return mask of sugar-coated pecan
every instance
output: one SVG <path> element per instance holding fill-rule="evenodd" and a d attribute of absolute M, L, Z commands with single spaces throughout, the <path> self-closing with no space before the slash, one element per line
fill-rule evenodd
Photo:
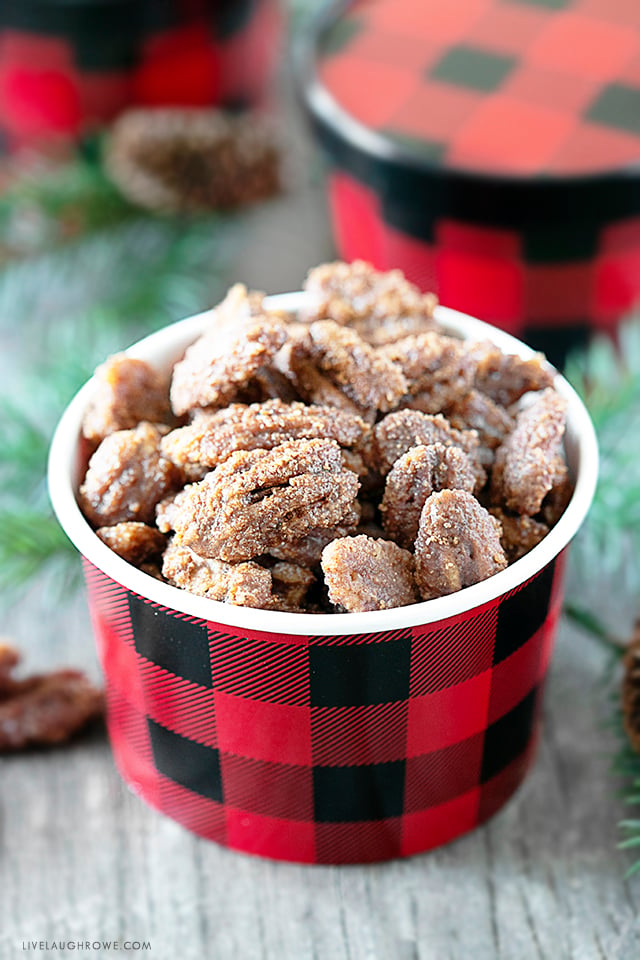
<path fill-rule="evenodd" d="M 80 504 L 86 516 L 97 527 L 109 526 L 128 521 L 136 521 L 151 524 L 154 518 L 156 504 L 174 490 L 178 489 L 184 481 L 179 468 L 160 453 L 161 430 L 153 424 L 142 422 L 135 429 L 118 431 L 107 436 L 90 459 L 89 466 L 79 493 Z"/>
<path fill-rule="evenodd" d="M 549 527 L 544 523 L 536 520 L 531 517 L 512 514 L 500 508 L 492 507 L 489 512 L 500 522 L 502 528 L 501 543 L 510 564 L 527 553 L 543 539 L 549 531 Z"/>
<path fill-rule="evenodd" d="M 398 459 L 387 476 L 384 494 L 380 508 L 386 535 L 404 548 L 412 549 L 418 530 L 421 512 L 428 497 L 435 491 L 446 489 L 461 489 L 472 493 L 476 481 L 474 470 L 467 454 L 460 447 L 435 444 L 414 446 Z"/>
<path fill-rule="evenodd" d="M 497 451 L 491 486 L 493 502 L 505 504 L 507 508 L 517 513 L 532 516 L 538 513 L 545 497 L 554 486 L 562 481 L 566 475 L 566 468 L 562 454 L 562 444 L 565 427 L 567 403 L 555 390 L 548 388 L 538 394 L 530 404 L 517 415 L 515 428 Z"/>
<path fill-rule="evenodd" d="M 308 568 L 319 564 L 324 547 L 334 539 L 348 536 L 354 533 L 359 524 L 360 518 L 360 504 L 355 500 L 343 517 L 340 523 L 331 529 L 325 527 L 312 530 L 303 537 L 286 542 L 271 545 L 269 551 L 270 555 L 275 558 Z"/>
<path fill-rule="evenodd" d="M 500 542 L 501 524 L 468 492 L 461 490 L 444 490 L 432 494 L 423 505 L 415 547 L 416 579 L 422 598 L 426 600 L 449 594 L 476 583 L 498 572 L 507 566 L 507 559 Z"/>
<path fill-rule="evenodd" d="M 323 264 L 309 271 L 304 287 L 311 295 L 312 303 L 304 312 L 308 320 L 330 319 L 342 325 L 352 326 L 367 342 L 378 345 L 391 342 L 409 334 L 421 332 L 434 326 L 433 313 L 438 301 L 433 293 L 423 293 L 398 270 L 380 272 L 364 261 L 355 261 L 351 263 L 337 262 Z"/>
<path fill-rule="evenodd" d="M 93 720 L 101 716 L 104 709 L 103 695 L 81 672 L 74 670 L 58 670 L 42 675 L 33 675 L 23 679 L 15 679 L 10 675 L 20 659 L 18 651 L 6 644 L 0 644 L 0 752 L 9 752 L 36 746 L 56 745 L 66 741 Z"/>
<path fill-rule="evenodd" d="M 187 349 L 183 358 L 174 366 L 170 392 L 172 408 L 177 415 L 184 414 L 192 408 L 222 407 L 236 398 L 240 390 L 248 384 L 257 372 L 269 362 L 286 340 L 286 327 L 281 318 L 265 314 L 241 319 L 234 323 L 226 322 L 221 326 L 214 325 Z"/>
<path fill-rule="evenodd" d="M 477 459 L 478 437 L 476 431 L 458 431 L 441 415 L 429 415 L 416 410 L 404 409 L 389 414 L 375 425 L 367 453 L 369 465 L 383 475 L 387 474 L 399 458 L 414 446 L 440 443 L 446 446 L 457 446 L 469 455 L 479 487 L 484 483 L 486 476 Z"/>
<path fill-rule="evenodd" d="M 181 543 L 190 546 L 203 556 L 238 562 L 270 552 L 271 547 L 297 540 L 318 529 L 331 529 L 352 512 L 359 485 L 358 476 L 343 467 L 340 448 L 334 440 L 292 440 L 270 450 L 239 451 L 233 454 L 199 483 L 191 485 L 174 516 L 174 527 Z"/>
<path fill-rule="evenodd" d="M 480 441 L 480 454 L 483 464 L 490 466 L 493 461 L 495 449 L 502 444 L 515 425 L 515 419 L 506 409 L 478 390 L 474 389 L 455 401 L 446 411 L 446 415 L 453 427 L 459 430 L 471 429 L 477 431 Z"/>
<path fill-rule="evenodd" d="M 321 438 L 334 439 L 343 447 L 352 447 L 363 438 L 368 427 L 361 417 L 328 406 L 308 405 L 300 402 L 284 403 L 279 398 L 250 405 L 234 404 L 224 409 L 199 416 L 190 425 L 176 429 L 162 439 L 161 448 L 164 455 L 180 466 L 186 463 L 197 463 L 211 468 L 222 462 L 236 450 L 270 449 L 288 440 Z"/>
<path fill-rule="evenodd" d="M 299 612 L 304 610 L 308 592 L 315 582 L 317 577 L 307 567 L 289 562 L 277 562 L 270 570 L 272 581 L 272 595 L 271 604 L 274 608 L 294 612 Z"/>
<path fill-rule="evenodd" d="M 380 348 L 380 354 L 388 358 L 402 370 L 408 385 L 408 396 L 401 404 L 433 414 L 439 413 L 452 404 L 469 390 L 474 378 L 474 365 L 463 341 L 432 331 L 406 337 L 390 345 Z"/>
<path fill-rule="evenodd" d="M 334 540 L 326 546 L 322 555 L 322 567 L 331 602 L 350 612 L 378 610 L 407 605 L 416 602 L 418 598 L 414 576 L 414 558 L 410 552 L 387 540 L 376 540 L 364 535 Z"/>
<path fill-rule="evenodd" d="M 306 332 L 297 331 L 286 365 L 297 391 L 309 402 L 332 405 L 362 413 L 368 419 L 373 419 L 377 411 L 387 411 L 393 409 L 407 390 L 407 383 L 398 366 L 361 338 L 355 330 L 341 326 L 331 319 L 313 322 Z"/>
<path fill-rule="evenodd" d="M 272 577 L 270 571 L 254 562 L 245 562 L 234 564 L 213 558 L 206 558 L 198 555 L 195 551 L 173 539 L 169 544 L 164 554 L 162 570 L 163 576 L 172 584 L 197 595 L 233 604 L 260 608 L 268 606 L 271 602 L 272 588 Z"/>
<path fill-rule="evenodd" d="M 475 362 L 475 372 L 474 383 L 476 388 L 504 407 L 508 407 L 529 391 L 537 391 L 553 386 L 555 371 L 550 367 L 543 354 L 539 353 L 526 360 L 516 355 L 504 353 L 490 341 L 469 345 L 469 350 Z"/>
<path fill-rule="evenodd" d="M 168 390 L 169 386 L 167 378 L 161 375 L 145 361 L 120 353 L 112 356 L 97 368 L 94 375 L 95 388 L 83 419 L 82 428 L 83 436 L 97 444 L 108 435 L 117 431 L 134 428 L 141 421 L 168 423 L 171 416 Z"/>
<path fill-rule="evenodd" d="M 155 556 L 159 556 L 164 551 L 166 544 L 166 540 L 162 533 L 156 528 L 140 522 L 130 521 L 99 528 L 96 532 L 98 537 L 117 554 L 130 563 L 139 567 L 142 563 Z"/>

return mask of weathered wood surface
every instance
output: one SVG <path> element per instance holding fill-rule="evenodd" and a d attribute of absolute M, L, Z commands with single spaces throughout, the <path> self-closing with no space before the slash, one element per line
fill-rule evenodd
<path fill-rule="evenodd" d="M 471 960 L 632 960 L 640 959 L 640 880 L 624 881 L 628 858 L 616 851 L 616 821 L 624 814 L 609 771 L 612 746 L 606 727 L 607 696 L 603 679 L 604 657 L 600 649 L 562 623 L 545 701 L 544 728 L 538 760 L 525 784 L 503 812 L 483 828 L 445 848 L 409 860 L 364 867 L 308 867 L 274 863 L 232 853 L 194 837 L 132 796 L 116 774 L 104 732 L 98 731 L 64 751 L 6 758 L 0 762 L 0 958 L 25 957 L 28 941 L 149 940 L 152 950 L 141 955 L 170 960 Z M 299 188 L 281 201 L 250 215 L 229 280 L 241 279 L 274 292 L 295 286 L 307 268 L 331 252 L 320 186 L 305 187 L 302 175 Z M 38 669 L 70 662 L 99 676 L 83 595 L 54 599 L 39 585 L 0 631 L 17 639 Z M 73 956 L 113 956 L 113 952 L 99 950 Z M 298 150 L 298 167 L 305 167 L 307 152 Z M 38 950 L 37 955 L 64 955 Z"/>

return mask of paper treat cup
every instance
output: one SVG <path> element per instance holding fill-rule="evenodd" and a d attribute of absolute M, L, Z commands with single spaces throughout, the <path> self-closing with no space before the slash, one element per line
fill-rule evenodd
<path fill-rule="evenodd" d="M 565 452 L 577 487 L 568 508 L 550 534 L 524 558 L 487 580 L 452 595 L 402 608 L 358 614 L 299 614 L 243 608 L 194 596 L 150 577 L 126 563 L 97 538 L 81 514 L 75 499 L 84 457 L 80 436 L 81 418 L 95 385 L 90 380 L 70 403 L 54 435 L 49 460 L 49 493 L 60 522 L 83 556 L 92 618 L 107 691 L 109 733 L 117 766 L 128 785 L 149 804 L 196 833 L 238 850 L 279 859 L 315 863 L 346 863 L 382 860 L 426 851 L 474 828 L 500 809 L 521 782 L 533 758 L 543 686 L 562 603 L 565 549 L 584 519 L 593 496 L 597 471 L 597 446 L 590 418 L 573 389 L 558 375 L 556 385 L 569 404 Z M 209 321 L 204 313 L 164 329 L 133 346 L 128 353 L 164 368 L 177 359 Z M 439 320 L 450 330 L 473 339 L 491 339 L 503 350 L 529 357 L 531 350 L 501 331 L 456 312 L 439 307 Z M 294 310 L 304 303 L 304 293 L 271 297 L 271 306 Z"/>
<path fill-rule="evenodd" d="M 127 0 L 13 0 L 0 4 L 0 132 L 8 149 L 57 139 L 70 140 L 113 119 L 120 111 L 131 106 L 249 106 L 263 100 L 277 53 L 281 25 L 278 0 Z"/>
<path fill-rule="evenodd" d="M 437 0 L 355 0 L 339 3 L 323 15 L 301 54 L 303 93 L 312 127 L 329 163 L 328 187 L 336 242 L 342 259 L 366 258 L 380 269 L 399 267 L 425 290 L 434 290 L 445 304 L 498 325 L 561 363 L 568 349 L 585 341 L 593 330 L 613 331 L 640 300 L 640 59 L 638 52 L 640 9 L 621 0 L 513 3 L 496 0 L 444 2 Z"/>

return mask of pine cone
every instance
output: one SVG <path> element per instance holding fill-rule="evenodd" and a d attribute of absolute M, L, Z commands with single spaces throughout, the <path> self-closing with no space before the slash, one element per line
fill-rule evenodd
<path fill-rule="evenodd" d="M 113 124 L 105 155 L 105 171 L 125 197 L 138 206 L 160 213 L 189 213 L 207 210 L 227 210 L 263 200 L 279 191 L 281 187 L 279 150 L 270 125 L 261 117 L 251 114 L 232 115 L 218 110 L 171 108 L 131 110 L 123 114 Z"/>
<path fill-rule="evenodd" d="M 622 703 L 624 727 L 632 747 L 636 752 L 640 753 L 640 620 L 636 624 L 623 661 L 624 669 L 624 675 L 622 685 Z"/>

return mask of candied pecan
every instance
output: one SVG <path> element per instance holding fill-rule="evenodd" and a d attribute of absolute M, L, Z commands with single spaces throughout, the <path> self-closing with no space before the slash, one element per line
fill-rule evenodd
<path fill-rule="evenodd" d="M 466 490 L 444 490 L 432 494 L 426 501 L 422 511 L 415 547 L 416 579 L 422 598 L 426 600 L 449 594 L 483 580 L 506 567 L 507 559 L 500 542 L 501 527 L 499 522 Z"/>
<path fill-rule="evenodd" d="M 389 414 L 375 425 L 367 454 L 370 465 L 384 476 L 389 472 L 399 457 L 418 444 L 427 445 L 440 442 L 446 446 L 457 446 L 470 456 L 478 484 L 482 485 L 486 478 L 484 471 L 477 461 L 478 437 L 476 431 L 459 431 L 452 428 L 449 422 L 441 415 L 429 415 L 416 410 L 404 409 Z"/>
<path fill-rule="evenodd" d="M 83 435 L 90 441 L 97 443 L 113 432 L 133 428 L 142 420 L 164 424 L 171 419 L 167 380 L 145 361 L 120 353 L 112 356 L 97 368 L 94 374 L 95 388 L 83 419 L 82 428 Z"/>
<path fill-rule="evenodd" d="M 354 502 L 343 517 L 341 523 L 330 529 L 325 528 L 312 530 L 304 537 L 290 541 L 271 545 L 269 552 L 272 557 L 304 567 L 312 567 L 319 564 L 324 547 L 334 539 L 351 535 L 357 528 L 360 518 L 360 509 L 358 501 Z"/>
<path fill-rule="evenodd" d="M 556 470 L 556 475 L 551 489 L 543 501 L 540 513 L 543 521 L 551 528 L 557 523 L 567 507 L 572 497 L 574 490 L 574 486 L 568 474 L 566 465 L 562 459 L 556 459 L 556 468 L 560 466 L 565 469 Z"/>
<path fill-rule="evenodd" d="M 158 427 L 143 421 L 133 430 L 118 431 L 107 436 L 90 459 L 89 466 L 79 493 L 80 504 L 87 518 L 97 527 L 110 526 L 126 521 L 153 522 L 156 504 L 182 484 L 182 476 L 177 466 L 161 455 L 159 447 L 162 434 Z"/>
<path fill-rule="evenodd" d="M 398 366 L 362 339 L 354 330 L 343 327 L 331 320 L 313 322 L 305 334 L 297 331 L 291 341 L 291 347 L 285 361 L 285 368 L 300 395 L 310 402 L 338 406 L 342 409 L 358 411 L 368 419 L 373 419 L 377 410 L 387 411 L 395 407 L 407 389 L 407 384 Z"/>
<path fill-rule="evenodd" d="M 488 511 L 501 523 L 502 531 L 500 541 L 510 564 L 526 554 L 544 538 L 549 531 L 549 527 L 544 523 L 537 521 L 530 517 L 511 514 L 500 508 L 493 507 Z"/>
<path fill-rule="evenodd" d="M 288 440 L 321 438 L 334 439 L 343 447 L 351 447 L 361 440 L 368 427 L 361 418 L 332 407 L 305 404 L 300 402 L 288 403 L 275 399 L 250 405 L 235 404 L 207 415 L 201 415 L 189 426 L 176 429 L 162 439 L 161 448 L 164 455 L 180 466 L 186 463 L 198 463 L 211 468 L 222 462 L 236 450 L 270 449 Z"/>
<path fill-rule="evenodd" d="M 164 554 L 162 570 L 162 574 L 171 584 L 200 596 L 237 605 L 262 608 L 270 605 L 272 589 L 272 575 L 267 569 L 254 562 L 247 562 L 235 564 L 212 558 L 206 558 L 199 555 L 192 549 L 180 543 L 174 538 L 169 544 Z"/>
<path fill-rule="evenodd" d="M 0 751 L 8 752 L 35 746 L 46 746 L 60 743 L 68 739 L 91 721 L 102 715 L 104 708 L 103 696 L 80 671 L 72 670 L 58 670 L 44 675 L 33 675 L 21 680 L 11 678 L 11 672 L 20 659 L 20 654 L 13 648 L 3 643 L 0 647 Z"/>
<path fill-rule="evenodd" d="M 537 353 L 531 359 L 525 360 L 516 355 L 504 354 L 499 348 L 489 341 L 470 345 L 469 349 L 476 367 L 474 382 L 476 388 L 506 408 L 516 401 L 525 393 L 531 391 L 538 391 L 553 385 L 555 372 L 548 364 L 543 354 Z"/>
<path fill-rule="evenodd" d="M 156 525 L 161 533 L 166 534 L 174 529 L 174 519 L 181 502 L 185 499 L 191 486 L 191 484 L 178 491 L 178 492 L 163 499 L 156 505 L 155 512 Z"/>
<path fill-rule="evenodd" d="M 270 570 L 272 581 L 272 606 L 278 609 L 287 610 L 294 612 L 302 610 L 309 590 L 315 582 L 316 578 L 308 568 L 291 562 L 278 562 Z"/>
<path fill-rule="evenodd" d="M 546 495 L 566 474 L 566 467 L 561 455 L 566 416 L 567 402 L 554 390 L 549 388 L 539 393 L 531 404 L 518 414 L 515 428 L 498 450 L 492 477 L 492 497 L 495 502 L 504 502 L 509 509 L 517 513 L 532 516 L 538 513 Z"/>
<path fill-rule="evenodd" d="M 264 293 L 257 291 L 249 291 L 243 283 L 236 283 L 230 287 L 225 297 L 213 310 L 213 321 L 217 328 L 229 323 L 234 324 L 250 318 L 262 315 L 264 311 Z"/>
<path fill-rule="evenodd" d="M 235 562 L 250 559 L 270 551 L 271 547 L 299 539 L 315 529 L 331 529 L 348 515 L 356 498 L 359 485 L 358 476 L 343 467 L 340 448 L 334 440 L 291 440 L 270 450 L 237 451 L 200 482 L 191 486 L 175 515 L 174 526 L 181 542 L 205 556 Z"/>
<path fill-rule="evenodd" d="M 418 598 L 414 576 L 414 559 L 411 553 L 390 541 L 373 539 L 363 535 L 334 540 L 325 547 L 322 556 L 322 567 L 331 602 L 350 612 L 378 610 L 407 605 L 416 602 Z"/>
<path fill-rule="evenodd" d="M 409 397 L 403 400 L 401 404 L 434 414 L 439 413 L 469 390 L 474 377 L 474 364 L 463 341 L 432 331 L 420 334 L 406 337 L 390 345 L 380 348 L 379 353 L 385 356 L 400 368 L 408 384 Z"/>
<path fill-rule="evenodd" d="M 346 329 L 330 320 L 315 321 L 308 330 L 311 340 L 311 355 L 321 371 L 343 392 L 360 407 L 365 410 L 373 409 L 385 412 L 394 408 L 407 389 L 407 383 L 399 367 L 392 361 L 366 343 L 354 330 Z"/>
<path fill-rule="evenodd" d="M 174 366 L 170 392 L 172 408 L 177 415 L 183 414 L 193 407 L 222 407 L 235 398 L 240 390 L 248 384 L 256 373 L 267 364 L 286 340 L 286 327 L 280 318 L 266 314 L 258 316 L 214 326 L 187 348 L 183 358 Z"/>
<path fill-rule="evenodd" d="M 437 297 L 431 293 L 424 294 L 398 270 L 379 272 L 366 262 L 357 260 L 351 263 L 337 262 L 323 264 L 309 271 L 303 288 L 312 295 L 313 305 L 305 310 L 305 317 L 310 320 L 330 319 L 340 324 L 354 327 L 363 338 L 374 344 L 387 343 L 406 335 L 433 327 L 433 312 L 437 303 Z"/>
<path fill-rule="evenodd" d="M 290 382 L 298 395 L 308 402 L 321 406 L 330 406 L 351 415 L 360 416 L 371 422 L 375 419 L 376 411 L 372 409 L 363 410 L 326 376 L 320 371 L 311 355 L 311 341 L 307 329 L 296 325 L 295 329 L 289 331 L 289 338 L 274 360 L 277 367 Z"/>
<path fill-rule="evenodd" d="M 162 553 L 166 545 L 165 537 L 159 530 L 144 523 L 129 521 L 99 528 L 96 532 L 98 537 L 118 555 L 133 565 L 138 566 L 150 558 Z"/>
<path fill-rule="evenodd" d="M 387 477 L 384 495 L 380 508 L 386 535 L 406 549 L 412 548 L 417 535 L 422 508 L 428 497 L 435 491 L 446 489 L 461 489 L 472 493 L 476 480 L 472 465 L 467 454 L 458 447 L 436 444 L 414 446 L 396 461 Z"/>
<path fill-rule="evenodd" d="M 503 408 L 486 395 L 474 389 L 454 402 L 446 411 L 446 415 L 453 427 L 459 430 L 472 429 L 477 431 L 480 439 L 480 454 L 484 464 L 491 465 L 495 449 L 502 444 L 515 425 L 515 419 Z"/>

